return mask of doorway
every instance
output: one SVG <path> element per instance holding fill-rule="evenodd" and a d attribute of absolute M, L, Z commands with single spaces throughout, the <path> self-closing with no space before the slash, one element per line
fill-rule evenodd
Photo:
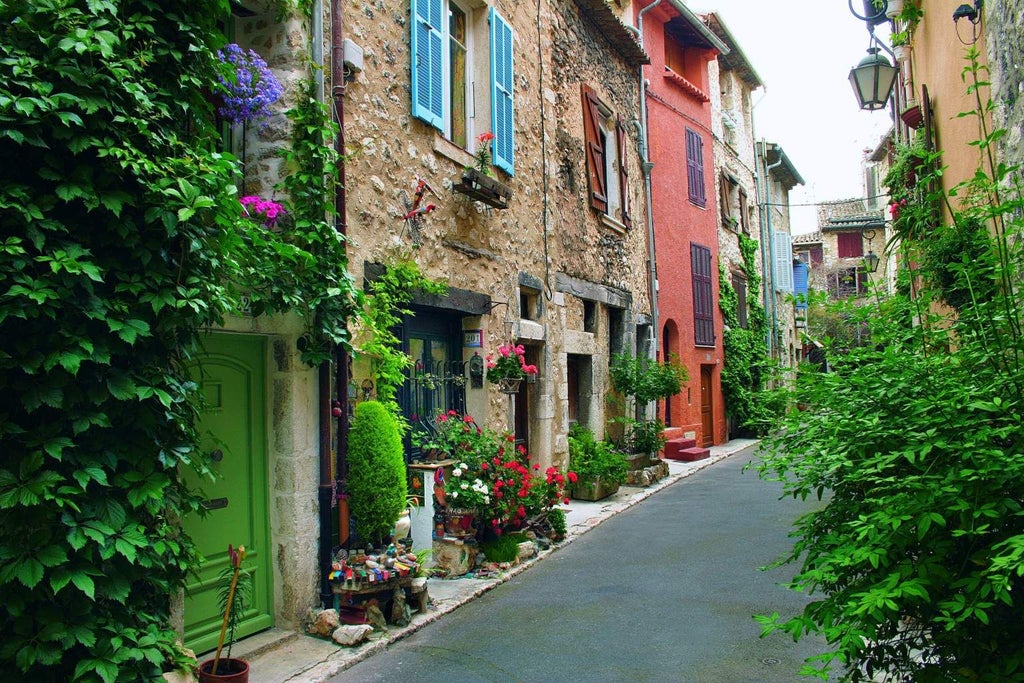
<path fill-rule="evenodd" d="M 243 637 L 273 626 L 266 435 L 265 362 L 265 339 L 253 336 L 214 334 L 204 340 L 205 351 L 193 370 L 193 377 L 199 383 L 204 402 L 199 421 L 200 447 L 210 455 L 216 481 L 200 480 L 192 471 L 186 473 L 185 480 L 205 493 L 207 514 L 202 518 L 194 514 L 184 520 L 184 528 L 194 541 L 203 559 L 196 574 L 191 576 L 185 590 L 184 616 L 186 645 L 200 654 L 216 647 L 221 624 L 219 592 L 223 584 L 220 578 L 230 565 L 227 550 L 229 544 L 246 548 L 245 566 L 253 572 L 253 595 L 236 630 L 236 637 Z"/>
<path fill-rule="evenodd" d="M 713 394 L 712 389 L 713 383 L 714 366 L 710 365 L 701 365 L 701 421 L 702 425 L 701 440 L 701 447 L 708 447 L 714 444 L 714 427 Z"/>

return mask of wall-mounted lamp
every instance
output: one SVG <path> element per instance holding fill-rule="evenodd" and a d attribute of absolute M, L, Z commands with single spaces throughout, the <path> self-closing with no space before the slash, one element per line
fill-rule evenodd
<path fill-rule="evenodd" d="M 864 267 L 866 272 L 871 273 L 875 273 L 880 261 L 880 257 L 871 250 L 868 253 L 864 258 Z"/>
<path fill-rule="evenodd" d="M 956 8 L 952 16 L 955 26 L 957 36 L 961 43 L 968 45 L 972 45 L 977 42 L 979 35 L 978 26 L 982 20 L 982 16 L 983 0 L 974 0 L 974 5 L 962 4 Z M 972 38 L 966 42 L 960 34 L 959 19 L 967 19 L 972 26 Z"/>
<path fill-rule="evenodd" d="M 478 389 L 483 387 L 484 371 L 484 361 L 476 351 L 469 361 L 469 372 L 471 384 L 471 388 Z"/>
<path fill-rule="evenodd" d="M 849 78 L 861 109 L 872 111 L 884 108 L 888 100 L 898 73 L 897 67 L 893 66 L 885 56 L 879 54 L 880 50 L 876 45 L 877 41 L 872 36 L 873 43 L 867 50 L 868 54 L 850 71 Z"/>

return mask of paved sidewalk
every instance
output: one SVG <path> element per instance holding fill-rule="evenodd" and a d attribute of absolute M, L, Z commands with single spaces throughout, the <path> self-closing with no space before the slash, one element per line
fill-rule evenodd
<path fill-rule="evenodd" d="M 639 503 L 665 487 L 756 443 L 754 439 L 738 439 L 712 448 L 710 458 L 695 462 L 668 461 L 670 473 L 668 477 L 645 488 L 622 486 L 617 494 L 598 502 L 573 500 L 567 509 L 567 536 L 564 541 L 496 577 L 488 578 L 431 579 L 427 584 L 432 603 L 427 614 L 415 613 L 409 626 L 389 629 L 387 633 L 375 634 L 369 642 L 357 647 L 345 648 L 326 640 L 276 629 L 238 642 L 232 655 L 246 658 L 250 663 L 250 683 L 319 683 L 360 661 L 386 649 L 389 644 L 412 633 L 541 561 L 614 515 Z"/>

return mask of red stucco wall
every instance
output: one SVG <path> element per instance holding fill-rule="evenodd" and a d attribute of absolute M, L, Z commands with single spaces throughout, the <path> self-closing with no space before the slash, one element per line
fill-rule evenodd
<path fill-rule="evenodd" d="M 727 440 L 725 410 L 719 378 L 723 362 L 721 313 L 718 307 L 718 207 L 714 169 L 710 102 L 702 101 L 692 90 L 665 76 L 665 23 L 677 15 L 666 3 L 643 16 L 644 46 L 652 62 L 645 68 L 645 77 L 649 82 L 647 101 L 652 170 L 652 207 L 655 229 L 659 291 L 658 300 L 660 323 L 659 357 L 663 357 L 667 339 L 670 353 L 676 354 L 687 368 L 689 380 L 681 393 L 669 401 L 671 415 L 666 419 L 664 403 L 659 406 L 659 415 L 669 426 L 695 432 L 698 444 L 707 439 L 702 427 L 701 404 L 701 365 L 712 367 L 711 395 L 713 414 L 712 442 L 718 444 Z M 699 347 L 695 345 L 693 291 L 690 249 L 691 241 L 711 249 L 715 323 L 715 347 Z M 706 204 L 703 208 L 689 201 L 686 149 L 686 127 L 698 132 L 704 140 L 703 153 Z M 707 93 L 708 76 L 705 65 L 698 87 Z M 713 50 L 702 50 L 699 55 L 704 61 L 716 58 Z M 663 336 L 666 324 L 676 332 Z"/>

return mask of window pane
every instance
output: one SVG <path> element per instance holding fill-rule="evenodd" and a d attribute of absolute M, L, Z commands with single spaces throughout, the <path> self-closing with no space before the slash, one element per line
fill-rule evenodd
<path fill-rule="evenodd" d="M 467 78 L 466 71 L 467 59 L 466 36 L 466 15 L 461 9 L 454 5 L 449 5 L 449 21 L 451 73 L 450 95 L 451 101 L 451 141 L 464 148 L 467 144 L 466 85 Z"/>

